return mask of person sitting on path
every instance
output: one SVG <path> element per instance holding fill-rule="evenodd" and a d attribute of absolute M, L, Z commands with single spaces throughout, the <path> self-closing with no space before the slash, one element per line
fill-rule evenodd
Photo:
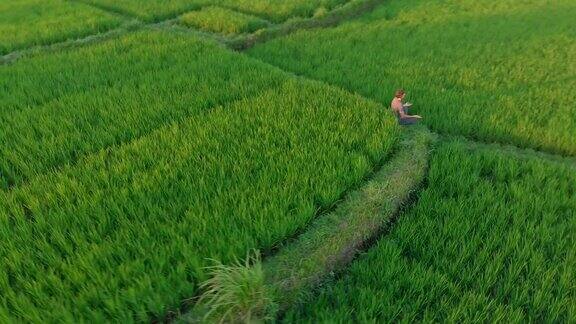
<path fill-rule="evenodd" d="M 402 89 L 400 89 L 395 92 L 395 96 L 391 103 L 391 107 L 393 111 L 397 117 L 400 125 L 409 125 L 416 124 L 422 117 L 418 115 L 408 115 L 408 110 L 412 104 L 410 103 L 402 103 L 405 96 L 405 91 Z"/>

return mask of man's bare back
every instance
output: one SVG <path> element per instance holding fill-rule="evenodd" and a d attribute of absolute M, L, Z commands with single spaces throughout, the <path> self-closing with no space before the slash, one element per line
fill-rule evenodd
<path fill-rule="evenodd" d="M 403 125 L 407 125 L 416 124 L 422 117 L 418 115 L 409 115 L 407 112 L 412 104 L 410 103 L 402 103 L 405 96 L 405 91 L 400 89 L 396 91 L 395 96 L 391 103 L 391 107 L 397 117 L 400 124 Z"/>

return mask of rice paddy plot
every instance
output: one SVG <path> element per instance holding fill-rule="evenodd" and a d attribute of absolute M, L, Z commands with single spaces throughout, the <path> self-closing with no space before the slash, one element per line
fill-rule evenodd
<path fill-rule="evenodd" d="M 207 32 L 212 32 L 227 35 L 234 35 L 246 33 L 251 33 L 270 25 L 270 23 L 260 18 L 253 16 L 236 12 L 232 10 L 218 7 L 206 7 L 198 11 L 192 11 L 183 15 L 179 18 L 179 22 L 183 25 L 200 29 Z"/>
<path fill-rule="evenodd" d="M 308 17 L 313 16 L 316 12 L 320 12 L 331 9 L 348 1 L 346 0 L 296 0 L 288 1 L 266 0 L 174 0 L 169 2 L 162 0 L 149 0 L 144 3 L 138 0 L 85 0 L 98 6 L 102 6 L 114 11 L 123 12 L 126 14 L 136 16 L 146 21 L 159 21 L 163 19 L 174 18 L 178 15 L 193 10 L 197 10 L 203 7 L 210 6 L 219 6 L 264 18 L 273 22 L 281 22 L 294 17 Z"/>
<path fill-rule="evenodd" d="M 139 0 L 84 0 L 96 6 L 98 6 L 110 11 L 114 11 L 127 16 L 136 17 L 147 22 L 155 22 L 167 19 L 174 18 L 178 15 L 187 11 L 200 9 L 203 6 L 219 0 L 174 0 L 170 1 L 160 0 L 148 0 L 144 2 Z"/>
<path fill-rule="evenodd" d="M 413 208 L 401 216 L 391 233 L 382 237 L 376 246 L 355 262 L 341 278 L 325 286 L 307 303 L 290 311 L 285 322 L 446 322 L 573 322 L 576 318 L 576 288 L 574 275 L 576 271 L 576 197 L 576 178 L 573 165 L 549 161 L 536 157 L 520 156 L 504 149 L 455 140 L 442 144 L 434 154 L 429 174 L 428 185 Z"/>
<path fill-rule="evenodd" d="M 576 99 L 576 30 L 572 27 L 576 12 L 576 3 L 570 0 L 486 1 L 453 1 L 391 0 L 383 4 L 370 14 L 335 28 L 303 31 L 258 45 L 250 50 L 248 54 L 293 72 L 341 86 L 388 105 L 396 88 L 405 88 L 408 92 L 408 100 L 413 101 L 415 112 L 423 116 L 423 122 L 435 131 L 446 134 L 457 134 L 480 140 L 507 143 L 568 155 L 576 155 L 576 112 L 572 104 Z"/>
<path fill-rule="evenodd" d="M 87 5 L 71 1 L 57 0 L 20 0 L 16 1 L 6 0 L 0 0 L 0 55 L 32 46 L 49 44 L 64 41 L 71 38 L 77 38 L 109 30 L 118 26 L 122 23 L 123 19 L 119 17 Z"/>
<path fill-rule="evenodd" d="M 86 321 L 91 322 L 147 320 L 161 317 L 178 308 L 181 301 L 196 295 L 199 282 L 206 279 L 205 267 L 211 258 L 227 263 L 251 249 L 269 249 L 307 225 L 318 209 L 329 207 L 349 188 L 358 184 L 375 165 L 390 153 L 398 137 L 398 127 L 392 116 L 376 103 L 328 86 L 295 78 L 287 78 L 279 87 L 211 110 L 203 114 L 181 119 L 130 142 L 91 154 L 57 172 L 40 175 L 8 191 L 0 191 L 0 237 L 11 238 L 0 245 L 0 322 Z M 144 108 L 133 106 L 134 112 Z"/>
<path fill-rule="evenodd" d="M 220 5 L 243 12 L 249 13 L 260 16 L 269 20 L 277 23 L 285 21 L 291 18 L 302 17 L 310 17 L 332 9 L 349 1 L 350 0 L 298 0 L 286 1 L 264 0 L 216 0 Z"/>
<path fill-rule="evenodd" d="M 18 185 L 38 175 L 76 161 L 83 156 L 111 146 L 116 146 L 144 135 L 154 129 L 186 117 L 202 114 L 208 109 L 232 100 L 251 96 L 279 85 L 286 79 L 286 75 L 259 62 L 224 49 L 213 43 L 202 41 L 191 35 L 162 31 L 147 30 L 57 53 L 46 53 L 22 59 L 14 64 L 0 67 L 0 87 L 5 89 L 0 95 L 0 120 L 3 126 L 0 130 L 0 174 L 4 188 Z"/>

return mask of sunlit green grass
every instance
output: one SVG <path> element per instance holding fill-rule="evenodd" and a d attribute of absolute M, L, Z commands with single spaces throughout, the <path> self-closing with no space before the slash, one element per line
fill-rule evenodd
<path fill-rule="evenodd" d="M 220 33 L 230 35 L 255 32 L 256 30 L 267 27 L 269 23 L 262 19 L 252 16 L 236 12 L 232 10 L 218 7 L 206 7 L 198 11 L 192 11 L 183 15 L 179 19 L 180 23 L 187 26 L 198 28 L 204 31 Z"/>
<path fill-rule="evenodd" d="M 16 1 L 6 0 L 0 0 L 0 55 L 24 48 L 37 45 L 44 45 L 66 40 L 72 38 L 77 38 L 108 30 L 120 25 L 122 19 L 103 11 L 77 2 L 60 0 L 20 0 Z"/>
<path fill-rule="evenodd" d="M 455 141 L 443 144 L 434 154 L 428 181 L 428 187 L 420 196 L 415 206 L 403 215 L 390 233 L 382 237 L 379 243 L 353 264 L 342 278 L 326 286 L 301 308 L 289 311 L 286 322 L 419 322 L 500 322 L 513 323 L 536 322 L 573 322 L 576 318 L 576 255 L 574 247 L 576 243 L 576 179 L 575 166 L 533 157 L 520 157 L 504 149 L 471 145 L 465 142 Z"/>
<path fill-rule="evenodd" d="M 218 259 L 226 263 L 254 248 L 267 250 L 305 226 L 320 208 L 328 208 L 349 188 L 358 184 L 378 162 L 389 154 L 398 137 L 398 127 L 392 116 L 380 105 L 338 89 L 293 77 L 187 35 L 175 36 L 167 32 L 142 33 L 75 50 L 60 57 L 91 60 L 89 52 L 104 53 L 120 69 L 126 68 L 119 62 L 131 60 L 147 67 L 147 58 L 155 57 L 153 67 L 169 64 L 166 74 L 152 67 L 150 75 L 125 72 L 123 82 L 95 73 L 64 89 L 54 85 L 54 94 L 37 95 L 36 99 L 63 104 L 50 112 L 39 107 L 23 107 L 15 103 L 6 117 L 33 110 L 45 117 L 27 119 L 34 130 L 51 129 L 59 135 L 48 141 L 32 132 L 23 143 L 9 150 L 24 151 L 41 143 L 53 153 L 37 151 L 35 164 L 43 167 L 44 159 L 90 151 L 72 164 L 62 164 L 56 172 L 39 173 L 8 190 L 0 191 L 0 237 L 7 238 L 0 246 L 0 321 L 50 322 L 55 321 L 147 321 L 177 309 L 181 301 L 196 294 L 199 282 L 207 278 L 203 266 L 209 265 L 208 258 Z M 246 97 L 202 113 L 190 113 L 233 96 L 243 89 Z M 70 67 L 62 60 L 60 77 L 76 75 L 71 67 L 77 64 L 73 59 Z M 151 131 L 121 143 L 115 141 L 147 130 Z M 40 56 L 34 65 L 56 61 Z M 68 98 L 77 98 L 85 105 L 73 105 Z M 202 74 L 193 71 L 195 64 L 203 65 Z M 226 81 L 227 87 L 220 86 L 216 79 Z M 164 125 L 152 131 L 151 124 Z M 101 62 L 105 71 L 112 68 Z M 226 64 L 234 60 L 234 68 Z"/>
<path fill-rule="evenodd" d="M 414 0 L 389 0 L 371 14 L 336 28 L 304 31 L 257 46 L 248 53 L 287 70 L 326 81 L 360 93 L 388 105 L 396 88 L 405 88 L 416 112 L 424 117 L 423 122 L 437 132 L 464 135 L 477 139 L 510 143 L 570 155 L 576 154 L 576 110 L 572 108 L 576 99 L 576 49 L 574 21 L 576 14 L 576 2 L 567 0 L 490 1 Z"/>
<path fill-rule="evenodd" d="M 138 0 L 85 0 L 88 2 L 128 16 L 133 16 L 149 22 L 154 21 L 159 21 L 165 19 L 173 18 L 179 14 L 192 10 L 196 10 L 204 6 L 220 0 L 173 0 L 169 1 L 161 0 L 148 0 L 144 1 Z"/>
<path fill-rule="evenodd" d="M 392 154 L 400 130 L 386 108 L 395 89 L 404 86 L 425 124 L 441 134 L 459 134 L 484 141 L 495 141 L 570 155 L 576 154 L 576 90 L 575 2 L 568 0 L 478 0 L 388 0 L 375 11 L 339 27 L 300 32 L 256 47 L 249 54 L 295 73 L 322 80 L 379 101 L 383 105 L 325 84 L 302 79 L 186 32 L 144 30 L 116 38 L 59 51 L 37 53 L 0 68 L 0 268 L 0 322 L 125 322 L 158 320 L 198 293 L 199 285 L 208 279 L 209 257 L 228 265 L 251 249 L 269 251 L 310 224 L 319 209 L 329 209 L 349 189 L 357 186 L 382 159 Z M 416 206 L 400 218 L 398 225 L 339 280 L 320 289 L 320 293 L 300 309 L 291 310 L 285 319 L 293 322 L 440 321 L 569 322 L 576 319 L 575 188 L 574 164 L 551 161 L 544 156 L 450 140 L 441 145 L 431 164 L 428 183 Z M 0 0 L 0 54 L 36 45 L 47 44 L 108 30 L 122 23 L 119 14 L 151 22 L 175 17 L 196 9 L 181 19 L 196 27 L 226 34 L 252 32 L 267 24 L 324 13 L 347 1 L 343 0 L 284 1 L 266 0 L 90 0 L 95 7 L 72 1 Z"/>
<path fill-rule="evenodd" d="M 311 17 L 319 10 L 329 10 L 337 6 L 348 2 L 348 0 L 292 0 L 288 1 L 268 0 L 212 0 L 224 6 L 244 12 L 250 13 L 264 17 L 274 22 L 281 22 L 293 17 Z"/>
<path fill-rule="evenodd" d="M 348 0 L 292 0 L 288 1 L 268 0 L 174 0 L 170 1 L 160 0 L 149 0 L 145 2 L 138 0 L 88 0 L 90 2 L 133 15 L 147 21 L 157 21 L 174 17 L 179 14 L 206 6 L 216 5 L 259 16 L 270 20 L 274 22 L 281 22 L 293 17 L 310 17 L 318 10 L 327 9 L 331 9 L 338 5 L 345 3 Z"/>
<path fill-rule="evenodd" d="M 227 51 L 214 44 L 203 42 L 193 37 L 166 32 L 141 32 L 89 46 L 56 53 L 48 53 L 20 60 L 12 65 L 0 66 L 0 85 L 4 90 L 0 95 L 0 139 L 0 177 L 5 187 L 19 184 L 37 175 L 75 161 L 82 156 L 112 145 L 118 145 L 143 135 L 156 128 L 182 118 L 200 114 L 212 107 L 238 98 L 247 97 L 279 85 L 287 77 L 280 72 L 244 56 Z"/>

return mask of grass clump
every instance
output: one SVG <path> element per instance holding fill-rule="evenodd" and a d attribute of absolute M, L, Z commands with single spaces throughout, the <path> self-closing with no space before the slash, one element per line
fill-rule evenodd
<path fill-rule="evenodd" d="M 179 22 L 184 25 L 201 29 L 203 31 L 219 33 L 227 35 L 247 33 L 251 33 L 263 28 L 267 27 L 269 23 L 260 18 L 236 12 L 232 10 L 218 7 L 210 6 L 197 11 L 193 11 L 183 15 L 179 18 Z"/>
<path fill-rule="evenodd" d="M 24 0 L 12 1 L 0 0 L 0 55 L 32 46 L 49 44 L 64 41 L 70 38 L 77 38 L 109 30 L 118 26 L 122 23 L 122 19 L 106 12 L 77 2 L 58 0 Z"/>
<path fill-rule="evenodd" d="M 202 318 L 206 320 L 232 322 L 256 322 L 270 320 L 277 311 L 281 313 L 307 295 L 322 282 L 328 280 L 334 272 L 341 271 L 360 251 L 365 244 L 379 232 L 387 229 L 388 225 L 393 222 L 402 204 L 407 202 L 424 179 L 432 143 L 436 139 L 425 128 L 415 127 L 404 132 L 392 158 L 357 189 L 348 193 L 332 212 L 320 216 L 311 223 L 303 233 L 283 244 L 279 251 L 261 262 L 257 254 L 253 256 L 249 255 L 246 262 L 228 266 L 220 264 L 210 268 L 209 279 L 201 285 L 205 291 L 193 310 L 184 316 L 180 321 L 197 322 Z"/>
<path fill-rule="evenodd" d="M 207 273 L 210 278 L 203 283 L 200 287 L 203 293 L 197 304 L 209 308 L 202 320 L 224 322 L 240 322 L 247 323 L 273 319 L 276 308 L 274 300 L 274 293 L 266 283 L 259 252 L 249 254 L 244 262 L 237 260 L 228 266 L 216 261 L 216 265 L 209 267 Z"/>
<path fill-rule="evenodd" d="M 442 143 L 434 153 L 428 178 L 428 186 L 420 196 L 415 207 L 402 216 L 390 234 L 382 237 L 376 246 L 354 263 L 343 277 L 325 286 L 306 303 L 292 309 L 286 317 L 286 322 L 483 322 L 572 322 L 576 317 L 576 288 L 573 275 L 576 271 L 576 256 L 573 247 L 576 243 L 576 201 L 573 194 L 576 189 L 576 177 L 573 164 L 541 159 L 536 156 L 519 155 L 504 148 L 485 147 L 458 140 Z"/>

